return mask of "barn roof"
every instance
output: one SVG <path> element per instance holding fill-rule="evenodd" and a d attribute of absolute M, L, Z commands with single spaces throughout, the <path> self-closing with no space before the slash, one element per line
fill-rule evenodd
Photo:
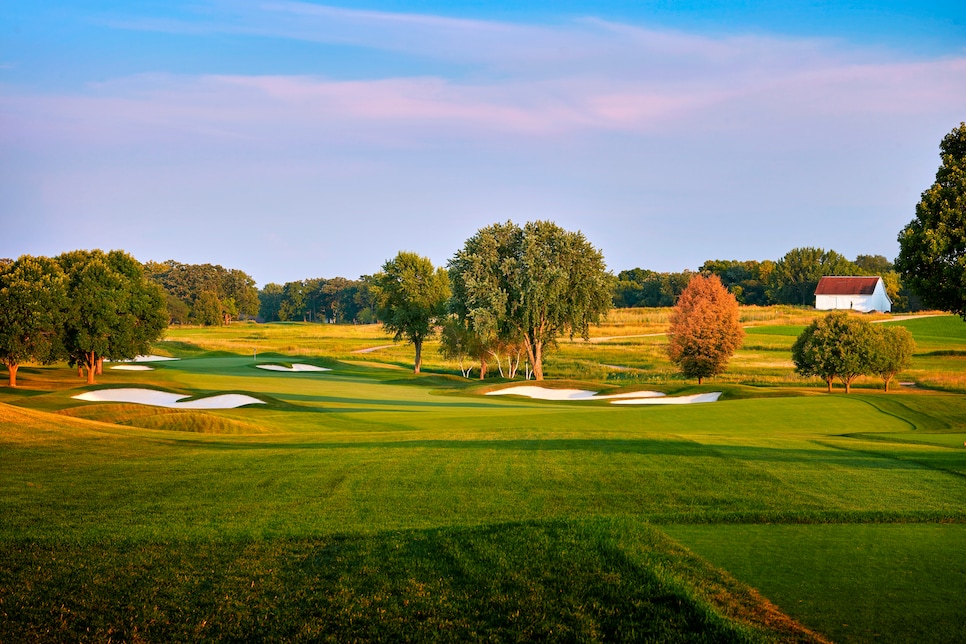
<path fill-rule="evenodd" d="M 815 291 L 815 295 L 872 295 L 880 277 L 859 277 L 827 276 L 821 278 Z"/>

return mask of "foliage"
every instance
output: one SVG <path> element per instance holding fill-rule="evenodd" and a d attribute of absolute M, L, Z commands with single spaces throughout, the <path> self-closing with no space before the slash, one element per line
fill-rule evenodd
<path fill-rule="evenodd" d="M 909 330 L 901 326 L 879 326 L 875 329 L 876 333 L 874 352 L 870 371 L 882 378 L 885 391 L 888 392 L 891 380 L 900 372 L 909 367 L 915 348 L 915 342 Z"/>
<path fill-rule="evenodd" d="M 64 311 L 67 305 L 65 279 L 60 266 L 50 258 L 24 255 L 14 262 L 0 267 L 0 360 L 8 369 L 10 387 L 16 387 L 16 377 L 18 366 L 25 362 L 36 362 L 48 364 L 60 358 L 63 351 L 62 340 L 62 327 Z"/>
<path fill-rule="evenodd" d="M 707 377 L 712 377 L 723 372 L 732 356 L 741 345 L 744 333 L 739 322 L 738 304 L 734 296 L 725 289 L 717 275 L 706 276 L 694 275 L 679 299 L 672 314 L 668 337 L 668 354 L 672 362 L 678 365 L 685 377 L 698 379 L 699 384 Z"/>
<path fill-rule="evenodd" d="M 230 322 L 232 318 L 240 316 L 254 316 L 258 314 L 259 306 L 258 292 L 253 278 L 243 271 L 210 264 L 184 264 L 171 259 L 161 263 L 150 261 L 144 264 L 145 275 L 162 286 L 167 295 L 166 302 L 170 323 L 183 322 L 187 319 L 202 325 L 215 325 Z M 184 313 L 185 306 L 188 312 L 186 317 Z"/>
<path fill-rule="evenodd" d="M 566 334 L 587 336 L 590 324 L 596 324 L 609 308 L 612 291 L 612 278 L 606 269 L 602 254 L 588 242 L 582 233 L 566 231 L 550 221 L 528 222 L 522 229 L 510 221 L 480 229 L 449 262 L 450 277 L 454 289 L 453 308 L 460 319 L 466 319 L 485 345 L 494 342 L 512 343 L 522 341 L 536 380 L 543 380 L 543 351 L 554 344 L 559 336 Z"/>
<path fill-rule="evenodd" d="M 879 343 L 879 339 L 871 325 L 866 321 L 842 311 L 835 311 L 822 318 L 815 320 L 799 335 L 792 348 L 792 358 L 798 373 L 803 376 L 818 376 L 827 382 L 828 392 L 832 392 L 832 380 L 839 378 L 849 394 L 851 384 L 858 376 L 873 373 Z"/>
<path fill-rule="evenodd" d="M 772 303 L 807 305 L 814 304 L 814 292 L 821 277 L 834 275 L 845 276 L 859 273 L 858 268 L 843 256 L 832 250 L 826 251 L 820 248 L 803 247 L 793 249 L 777 262 L 768 279 L 767 294 Z"/>
<path fill-rule="evenodd" d="M 614 289 L 613 305 L 620 308 L 631 307 L 666 307 L 673 306 L 677 299 L 686 287 L 693 273 L 687 270 L 679 273 L 667 272 L 661 273 L 646 269 L 636 268 L 629 270 L 622 271 L 618 274 Z"/>
<path fill-rule="evenodd" d="M 89 251 L 77 250 L 56 257 L 66 274 L 69 305 L 64 322 L 63 342 L 71 365 L 77 365 L 87 369 L 88 383 L 93 384 L 96 367 L 102 359 L 130 359 L 149 350 L 150 344 L 161 337 L 168 323 L 164 292 L 160 285 L 145 278 L 143 266 L 125 252 L 117 250 L 106 253 L 99 250 Z"/>
<path fill-rule="evenodd" d="M 449 276 L 444 268 L 434 268 L 429 259 L 407 251 L 400 251 L 395 258 L 384 263 L 381 272 L 373 277 L 372 287 L 379 306 L 379 317 L 388 331 L 394 334 L 394 340 L 405 338 L 415 347 L 414 373 L 420 373 L 422 361 L 422 347 L 425 340 L 433 335 L 435 327 L 442 321 L 450 294 Z"/>
<path fill-rule="evenodd" d="M 713 274 L 719 277 L 724 287 L 735 296 L 739 304 L 764 306 L 770 303 L 765 291 L 766 285 L 775 266 L 775 262 L 768 260 L 760 262 L 753 260 L 746 261 L 728 260 L 708 260 L 698 269 L 701 274 Z"/>
<path fill-rule="evenodd" d="M 916 216 L 899 234 L 900 253 L 896 261 L 896 267 L 904 279 L 926 306 L 956 313 L 966 320 L 966 121 L 945 136 L 940 146 L 942 161 L 932 186 L 923 192 L 916 208 Z"/>
<path fill-rule="evenodd" d="M 279 313 L 284 295 L 284 287 L 276 283 L 269 283 L 258 292 L 259 302 L 259 317 L 266 322 L 279 321 Z"/>

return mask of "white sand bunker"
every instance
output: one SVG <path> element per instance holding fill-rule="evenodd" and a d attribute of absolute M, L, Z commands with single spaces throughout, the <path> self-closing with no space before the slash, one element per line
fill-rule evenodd
<path fill-rule="evenodd" d="M 133 371 L 150 371 L 154 368 L 144 365 L 122 364 L 110 367 L 112 370 Z"/>
<path fill-rule="evenodd" d="M 250 404 L 264 404 L 264 402 L 250 396 L 239 394 L 223 394 L 200 399 L 183 402 L 178 402 L 190 396 L 154 390 L 137 388 L 118 388 L 89 391 L 72 397 L 76 399 L 93 402 L 117 402 L 142 404 L 162 407 L 184 409 L 228 409 Z"/>
<path fill-rule="evenodd" d="M 257 368 L 274 371 L 289 372 L 318 372 L 331 371 L 331 369 L 308 364 L 293 364 L 289 367 L 273 364 L 266 364 L 262 365 L 256 365 Z"/>
<path fill-rule="evenodd" d="M 118 360 L 119 363 L 143 363 L 148 362 L 171 361 L 179 360 L 178 358 L 155 355 L 140 355 L 128 360 Z M 112 362 L 109 360 L 105 360 L 105 362 Z"/>
<path fill-rule="evenodd" d="M 559 401 L 588 400 L 611 400 L 612 404 L 684 404 L 716 401 L 722 392 L 674 397 L 668 397 L 661 392 L 647 391 L 630 392 L 621 394 L 600 395 L 592 391 L 573 389 L 554 389 L 537 386 L 523 385 L 489 392 L 485 395 L 520 395 L 534 399 Z"/>

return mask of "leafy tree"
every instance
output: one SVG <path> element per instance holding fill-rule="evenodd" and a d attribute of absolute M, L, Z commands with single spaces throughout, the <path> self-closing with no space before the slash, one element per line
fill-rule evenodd
<path fill-rule="evenodd" d="M 200 293 L 194 303 L 192 310 L 192 318 L 195 323 L 202 325 L 208 326 L 220 324 L 223 320 L 222 311 L 222 304 L 216 293 L 206 290 Z"/>
<path fill-rule="evenodd" d="M 205 264 L 197 265 L 180 263 L 173 260 L 162 262 L 147 262 L 144 266 L 147 277 L 161 285 L 167 294 L 181 301 L 189 308 L 188 317 L 201 324 L 212 325 L 231 322 L 234 317 L 258 315 L 259 309 L 259 299 L 254 280 L 241 270 L 224 268 L 219 265 Z M 173 306 L 172 300 L 168 298 L 169 317 L 173 319 L 181 314 L 180 307 Z M 219 312 L 218 316 L 211 315 L 211 311 L 217 308 Z M 194 311 L 199 302 L 204 311 Z M 212 304 L 212 295 L 218 300 L 217 305 Z"/>
<path fill-rule="evenodd" d="M 279 321 L 279 312 L 284 293 L 283 285 L 275 283 L 268 283 L 258 294 L 260 304 L 258 315 L 266 322 Z"/>
<path fill-rule="evenodd" d="M 780 260 L 775 265 L 769 277 L 767 291 L 769 299 L 775 303 L 805 305 L 814 304 L 814 292 L 821 277 L 832 275 L 854 275 L 859 272 L 858 268 L 843 256 L 835 251 L 818 248 L 803 247 L 791 250 Z"/>
<path fill-rule="evenodd" d="M 675 305 L 668 333 L 668 354 L 672 362 L 678 366 L 687 378 L 697 378 L 700 385 L 706 376 L 712 377 L 724 371 L 730 358 L 742 343 L 744 332 L 739 322 L 738 304 L 734 296 L 725 289 L 717 275 L 706 276 L 694 275 Z"/>
<path fill-rule="evenodd" d="M 278 318 L 282 321 L 293 321 L 300 317 L 305 321 L 305 305 L 306 301 L 305 286 L 304 281 L 287 282 L 284 286 L 281 300 L 278 312 Z"/>
<path fill-rule="evenodd" d="M 161 337 L 167 325 L 167 316 L 164 292 L 160 285 L 145 278 L 143 266 L 126 253 L 116 250 L 106 254 L 101 250 L 88 251 L 73 251 L 56 257 L 67 277 L 69 305 L 64 323 L 63 340 L 70 364 L 86 369 L 88 383 L 93 384 L 96 367 L 102 359 L 131 359 L 148 351 L 151 343 Z"/>
<path fill-rule="evenodd" d="M 442 326 L 440 337 L 440 352 L 443 358 L 457 360 L 462 376 L 468 379 L 473 369 L 473 363 L 477 360 L 481 360 L 486 350 L 479 338 L 468 326 L 465 321 L 454 317 L 449 317 Z M 485 371 L 482 365 L 484 361 L 481 365 L 481 372 L 480 379 L 485 378 Z M 473 360 L 467 365 L 465 364 L 467 359 Z"/>
<path fill-rule="evenodd" d="M 871 372 L 882 378 L 885 391 L 888 392 L 890 383 L 897 374 L 909 366 L 916 345 L 912 335 L 907 328 L 900 326 L 880 326 L 876 328 L 876 341 L 873 355 Z"/>
<path fill-rule="evenodd" d="M 831 393 L 833 379 L 839 378 L 849 394 L 851 383 L 860 375 L 874 373 L 874 363 L 878 343 L 875 332 L 869 323 L 842 311 L 835 311 L 811 323 L 798 337 L 792 348 L 792 358 L 798 373 L 803 376 L 818 376 L 827 383 L 828 392 Z"/>
<path fill-rule="evenodd" d="M 393 333 L 395 341 L 405 338 L 415 346 L 414 373 L 420 373 L 423 342 L 433 335 L 435 327 L 439 324 L 446 312 L 446 305 L 450 295 L 449 278 L 444 268 L 434 268 L 430 260 L 410 252 L 400 251 L 395 258 L 384 263 L 382 271 L 374 276 L 373 285 L 379 306 L 379 317 L 387 330 Z"/>
<path fill-rule="evenodd" d="M 774 262 L 767 261 L 761 262 L 750 260 L 746 261 L 728 260 L 708 260 L 700 267 L 699 272 L 703 274 L 715 274 L 720 278 L 723 286 L 734 295 L 739 304 L 764 306 L 769 303 L 765 290 L 767 278 L 774 266 Z"/>
<path fill-rule="evenodd" d="M 61 330 L 64 310 L 67 304 L 65 278 L 59 265 L 49 258 L 24 255 L 7 265 L 0 265 L 0 360 L 8 369 L 10 387 L 16 387 L 17 371 L 21 363 L 33 361 L 48 364 L 57 360 L 62 355 Z"/>
<path fill-rule="evenodd" d="M 954 312 L 966 320 L 966 123 L 962 123 L 943 138 L 940 147 L 942 161 L 932 186 L 923 193 L 916 209 L 916 217 L 899 233 L 900 252 L 895 264 L 903 279 L 928 307 Z"/>
<path fill-rule="evenodd" d="M 613 278 L 606 270 L 602 254 L 588 242 L 582 233 L 566 231 L 552 222 L 539 221 L 528 223 L 522 228 L 511 222 L 492 225 L 477 231 L 448 264 L 454 292 L 453 309 L 459 317 L 468 321 L 471 328 L 486 344 L 522 342 L 537 380 L 543 380 L 543 358 L 545 349 L 554 345 L 558 336 L 565 333 L 587 336 L 590 324 L 598 323 L 601 315 L 609 309 L 613 290 Z"/>
<path fill-rule="evenodd" d="M 882 255 L 858 255 L 853 263 L 861 275 L 869 275 L 882 276 L 893 271 L 895 265 Z"/>

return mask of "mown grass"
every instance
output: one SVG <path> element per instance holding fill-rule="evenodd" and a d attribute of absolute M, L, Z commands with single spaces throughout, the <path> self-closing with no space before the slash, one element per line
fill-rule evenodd
<path fill-rule="evenodd" d="M 828 396 L 781 372 L 779 343 L 793 341 L 794 311 L 774 313 L 774 334 L 759 326 L 749 336 L 776 345 L 739 354 L 734 372 L 705 387 L 658 372 L 662 337 L 646 337 L 596 343 L 562 342 L 554 367 L 581 377 L 556 384 L 618 391 L 650 387 L 672 393 L 724 390 L 720 403 L 682 407 L 617 407 L 602 403 L 557 403 L 480 395 L 503 381 L 465 381 L 440 363 L 420 378 L 393 367 L 407 347 L 345 355 L 357 343 L 380 345 L 373 328 L 297 325 L 233 326 L 234 331 L 180 330 L 187 336 L 159 347 L 183 360 L 156 364 L 152 372 L 106 372 L 99 382 L 109 386 L 143 385 L 196 396 L 229 391 L 252 394 L 267 403 L 228 411 L 166 410 L 126 404 L 80 403 L 69 396 L 89 388 L 63 367 L 23 369 L 24 389 L 0 391 L 0 641 L 334 640 L 485 641 L 822 641 L 855 641 L 882 632 L 892 641 L 922 641 L 922 623 L 937 623 L 932 641 L 961 641 L 961 612 L 955 603 L 915 599 L 924 583 L 951 598 L 966 594 L 957 551 L 966 514 L 966 396 L 927 390 Z M 261 331 L 258 363 L 306 362 L 335 369 L 331 372 L 287 374 L 258 370 L 254 353 L 225 349 Z M 954 351 L 959 327 L 937 318 L 914 332 Z M 313 354 L 292 355 L 274 351 L 303 335 L 321 338 Z M 596 372 L 611 363 L 639 366 Z M 890 555 L 908 563 L 890 568 Z M 829 566 L 808 565 L 820 556 Z"/>

